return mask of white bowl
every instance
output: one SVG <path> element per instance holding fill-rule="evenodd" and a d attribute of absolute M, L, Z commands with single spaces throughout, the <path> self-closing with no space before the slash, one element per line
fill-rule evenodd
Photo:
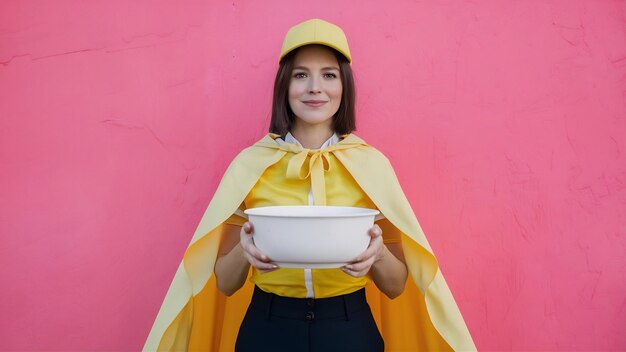
<path fill-rule="evenodd" d="M 254 227 L 253 239 L 255 244 L 259 249 L 280 267 L 301 268 L 335 268 L 340 267 L 353 260 L 368 247 L 370 237 L 367 232 L 373 226 L 375 215 L 380 214 L 378 210 L 364 208 L 335 206 L 271 206 L 267 207 L 251 208 L 244 211 Z"/>

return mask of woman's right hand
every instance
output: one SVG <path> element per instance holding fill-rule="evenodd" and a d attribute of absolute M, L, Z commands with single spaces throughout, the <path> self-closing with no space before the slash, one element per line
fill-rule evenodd
<path fill-rule="evenodd" d="M 252 223 L 246 222 L 242 227 L 240 234 L 240 245 L 244 251 L 244 255 L 250 264 L 261 272 L 264 273 L 274 271 L 279 267 L 270 261 L 272 260 L 262 253 L 255 245 L 252 236 L 254 229 Z"/>

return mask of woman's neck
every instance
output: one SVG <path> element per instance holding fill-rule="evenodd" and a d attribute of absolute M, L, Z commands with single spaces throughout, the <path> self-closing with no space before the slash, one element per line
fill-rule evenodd
<path fill-rule="evenodd" d="M 307 128 L 302 128 L 297 125 L 292 128 L 291 133 L 302 146 L 307 149 L 319 149 L 323 143 L 327 141 L 334 133 L 333 129 L 329 129 L 325 126 L 320 126 L 318 129 L 314 126 L 310 126 Z"/>

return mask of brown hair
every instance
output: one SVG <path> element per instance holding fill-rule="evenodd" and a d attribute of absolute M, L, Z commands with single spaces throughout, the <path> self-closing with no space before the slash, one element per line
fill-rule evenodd
<path fill-rule="evenodd" d="M 272 113 L 269 132 L 281 135 L 284 138 L 287 133 L 292 129 L 294 122 L 294 114 L 290 107 L 288 99 L 288 91 L 293 68 L 295 55 L 298 49 L 292 51 L 288 54 L 280 61 L 279 66 L 275 79 L 272 106 Z M 331 48 L 336 57 L 339 64 L 340 76 L 342 87 L 342 96 L 340 105 L 337 112 L 333 117 L 333 131 L 339 135 L 348 134 L 356 130 L 355 111 L 355 87 L 351 65 L 345 57 L 334 49 Z"/>

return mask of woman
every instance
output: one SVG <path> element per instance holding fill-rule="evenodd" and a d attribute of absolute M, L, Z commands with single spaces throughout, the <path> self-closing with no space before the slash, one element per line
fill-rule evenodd
<path fill-rule="evenodd" d="M 255 270 L 251 279 L 257 286 L 237 341 L 237 351 L 281 350 L 342 351 L 348 350 L 369 351 L 383 351 L 383 342 L 363 293 L 369 272 L 376 286 L 390 298 L 395 298 L 403 291 L 407 276 L 400 242 L 384 244 L 380 227 L 376 224 L 369 232 L 371 239 L 368 249 L 353 262 L 339 269 L 280 269 L 255 247 L 251 237 L 253 226 L 247 222 L 241 227 L 234 218 L 229 223 L 221 244 L 215 268 L 218 289 L 229 296 L 242 287 L 247 278 L 250 264 Z M 339 139 L 337 134 L 348 135 L 354 128 L 354 89 L 347 44 L 343 54 L 331 47 L 341 47 L 345 41 L 338 42 L 335 38 L 346 38 L 341 35 L 324 36 L 316 33 L 342 33 L 339 28 L 329 23 L 315 19 L 296 26 L 287 35 L 286 42 L 311 43 L 283 51 L 275 83 L 272 119 L 270 131 L 283 136 L 281 140 L 322 152 Z M 289 164 L 295 154 L 282 159 L 267 170 L 246 200 L 244 207 L 282 205 L 307 204 L 307 195 L 316 186 L 308 178 L 293 181 L 286 185 L 285 174 L 278 172 L 279 177 L 267 177 Z M 323 204 L 351 206 L 363 205 L 373 207 L 373 204 L 356 204 L 367 197 L 350 179 L 337 178 L 346 185 L 339 188 L 325 189 Z M 347 299 L 353 299 L 360 309 L 348 317 L 340 303 Z M 339 308 L 338 312 L 329 311 L 325 320 L 318 315 L 314 326 L 310 323 L 311 315 L 325 308 L 321 305 Z M 304 32 L 315 33 L 313 40 L 293 40 L 292 36 L 302 36 Z M 265 192 L 273 192 L 266 202 L 252 199 Z M 277 306 L 284 297 L 291 297 L 285 300 L 285 310 L 278 310 Z M 351 187 L 353 194 L 346 196 L 345 189 Z M 273 302 L 271 307 L 264 306 L 262 302 Z M 290 326 L 293 330 L 291 334 L 284 333 Z M 307 304 L 307 298 L 309 303 L 317 308 L 311 310 Z M 313 155 L 309 155 L 304 163 L 309 163 Z M 332 169 L 324 174 L 340 172 Z M 343 270 L 344 276 L 333 271 Z M 269 318 L 264 312 L 270 308 Z M 312 198 L 311 205 L 318 204 Z M 320 291 L 321 286 L 330 287 Z M 344 319 L 337 321 L 343 313 Z"/>
<path fill-rule="evenodd" d="M 351 70 L 351 58 L 345 35 L 339 27 L 315 18 L 291 28 L 285 38 L 275 83 L 272 119 L 269 134 L 240 153 L 228 167 L 187 249 L 144 347 L 144 351 L 163 350 L 197 350 L 216 351 L 249 350 L 300 351 L 330 351 L 337 350 L 364 351 L 475 350 L 474 344 L 440 270 L 431 249 L 386 157 L 354 134 L 354 89 Z M 251 235 L 255 229 L 245 219 L 244 208 L 278 205 L 342 205 L 378 209 L 385 216 L 368 232 L 371 237 L 369 248 L 353 262 L 339 269 L 308 270 L 278 267 L 254 246 Z M 250 266 L 253 274 L 247 281 Z"/>

